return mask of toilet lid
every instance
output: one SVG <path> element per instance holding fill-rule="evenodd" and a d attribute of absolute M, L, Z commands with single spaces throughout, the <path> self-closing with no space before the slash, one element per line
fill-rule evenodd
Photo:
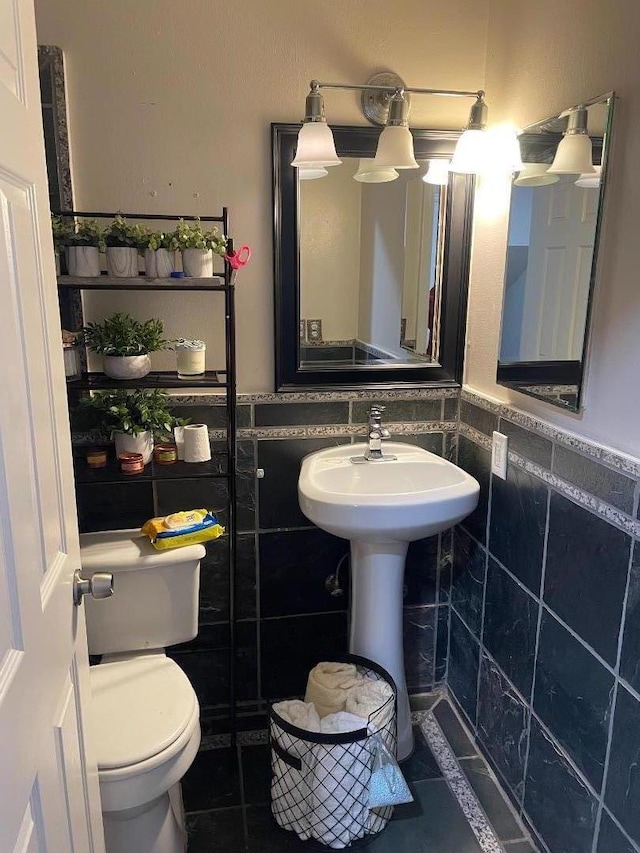
<path fill-rule="evenodd" d="M 197 700 L 192 686 L 181 668 L 163 654 L 101 664 L 90 668 L 92 698 L 90 720 L 90 727 L 99 769 L 120 768 L 141 762 L 167 749 L 183 733 L 197 708 Z"/>

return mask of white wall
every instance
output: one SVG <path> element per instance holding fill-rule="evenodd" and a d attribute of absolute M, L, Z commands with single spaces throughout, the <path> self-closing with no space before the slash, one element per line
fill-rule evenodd
<path fill-rule="evenodd" d="M 509 192 L 509 180 L 484 182 L 477 195 L 471 277 L 465 383 L 471 388 L 508 402 L 573 432 L 635 455 L 640 455 L 640 396 L 637 392 L 638 365 L 640 361 L 640 288 L 638 284 L 638 224 L 640 217 L 640 77 L 638 61 L 640 38 L 640 5 L 634 0 L 605 3 L 600 0 L 543 0 L 533 5 L 527 0 L 491 0 L 487 60 L 487 96 L 492 121 L 510 118 L 521 127 L 555 113 L 582 100 L 613 89 L 619 97 L 616 109 L 606 220 L 600 254 L 600 281 L 595 300 L 584 412 L 573 415 L 496 385 L 495 374 L 499 340 Z"/>
<path fill-rule="evenodd" d="M 270 122 L 300 120 L 310 79 L 361 83 L 377 71 L 390 67 L 415 86 L 474 89 L 483 86 L 488 0 L 397 0 L 392 6 L 385 0 L 237 0 L 233 3 L 205 0 L 143 2 L 139 0 L 36 0 L 39 42 L 59 45 L 65 51 L 76 207 L 207 214 L 226 204 L 232 211 L 232 234 L 255 250 L 251 266 L 238 277 L 238 352 L 241 391 L 273 391 L 273 359 Z M 412 121 L 417 126 L 460 128 L 466 120 L 467 102 L 424 97 L 413 100 Z M 161 310 L 175 326 L 200 334 L 203 306 L 194 300 L 167 296 Z M 364 123 L 355 92 L 327 92 L 327 113 L 333 123 Z M 149 305 L 135 295 L 120 304 L 133 305 L 138 315 L 149 315 Z M 107 310 L 117 307 L 111 294 Z"/>

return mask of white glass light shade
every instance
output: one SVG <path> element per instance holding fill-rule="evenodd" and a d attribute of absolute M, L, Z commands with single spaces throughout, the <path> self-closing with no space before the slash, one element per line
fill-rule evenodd
<path fill-rule="evenodd" d="M 312 180 L 324 177 L 328 175 L 328 170 L 322 167 L 314 168 L 302 166 L 304 167 L 298 167 L 297 171 L 299 180 Z"/>
<path fill-rule="evenodd" d="M 374 166 L 398 169 L 409 169 L 420 168 L 414 157 L 413 137 L 408 127 L 402 125 L 386 126 L 380 135 L 374 161 Z"/>
<path fill-rule="evenodd" d="M 554 184 L 559 181 L 559 177 L 548 173 L 549 164 L 537 163 L 525 163 L 520 173 L 512 183 L 516 186 L 523 186 L 536 187 Z"/>
<path fill-rule="evenodd" d="M 458 139 L 450 167 L 450 171 L 465 174 L 476 174 L 483 171 L 487 163 L 488 147 L 488 139 L 486 131 L 478 129 L 466 129 Z"/>
<path fill-rule="evenodd" d="M 592 146 L 590 137 L 585 134 L 575 134 L 563 137 L 559 144 L 554 160 L 548 171 L 552 174 L 593 174 L 595 170 L 592 163 Z"/>
<path fill-rule="evenodd" d="M 388 167 L 376 165 L 373 158 L 361 158 L 359 162 L 358 171 L 353 175 L 355 181 L 367 183 L 378 183 L 389 182 L 397 179 L 399 175 L 395 169 Z"/>
<path fill-rule="evenodd" d="M 580 175 L 579 179 L 575 181 L 576 186 L 584 188 L 599 188 L 601 180 L 601 165 L 596 165 L 594 173 L 585 173 Z"/>
<path fill-rule="evenodd" d="M 421 179 L 425 182 L 431 184 L 444 186 L 448 184 L 449 176 L 449 171 L 450 161 L 447 159 L 430 159 L 428 169 L 426 173 Z"/>
<path fill-rule="evenodd" d="M 332 131 L 325 122 L 306 122 L 299 131 L 296 156 L 291 165 L 297 167 L 323 168 L 340 165 L 342 161 L 337 157 Z"/>

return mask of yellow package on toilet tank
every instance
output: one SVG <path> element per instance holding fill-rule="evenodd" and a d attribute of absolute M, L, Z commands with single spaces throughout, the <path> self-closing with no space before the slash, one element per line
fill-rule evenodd
<path fill-rule="evenodd" d="M 151 543 L 156 549 L 161 550 L 183 547 L 217 539 L 224 534 L 225 528 L 219 524 L 215 515 L 207 509 L 196 509 L 174 513 L 164 517 L 157 517 L 149 520 L 141 527 L 141 533 L 149 537 Z"/>

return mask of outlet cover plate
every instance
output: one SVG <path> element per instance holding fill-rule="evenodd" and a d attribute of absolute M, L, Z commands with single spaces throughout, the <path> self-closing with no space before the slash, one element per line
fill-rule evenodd
<path fill-rule="evenodd" d="M 491 469 L 493 474 L 501 479 L 506 480 L 507 476 L 508 452 L 508 436 L 494 430 L 492 438 L 492 446 Z"/>

